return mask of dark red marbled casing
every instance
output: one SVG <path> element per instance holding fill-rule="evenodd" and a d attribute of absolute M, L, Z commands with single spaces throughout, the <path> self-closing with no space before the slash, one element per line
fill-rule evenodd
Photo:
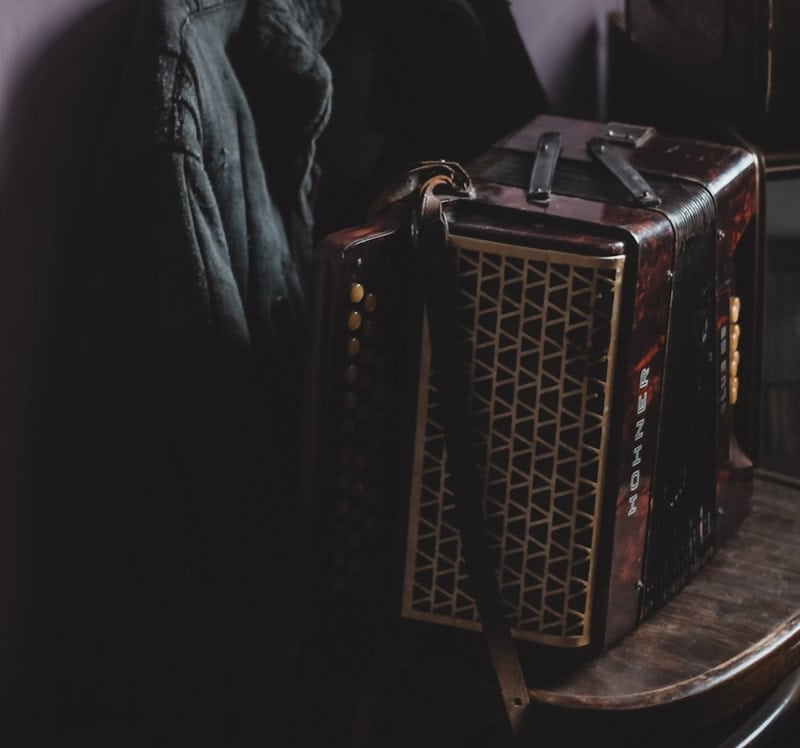
<path fill-rule="evenodd" d="M 557 225 L 561 231 L 574 231 L 573 241 L 600 253 L 611 235 L 621 240 L 635 265 L 635 278 L 625 277 L 636 288 L 628 302 L 626 342 L 621 348 L 617 371 L 614 425 L 617 448 L 610 455 L 619 464 L 609 466 L 609 498 L 615 502 L 614 516 L 606 515 L 603 540 L 607 559 L 607 585 L 602 583 L 597 608 L 602 611 L 595 638 L 608 645 L 633 628 L 641 617 L 641 586 L 649 539 L 650 492 L 659 434 L 659 418 L 646 418 L 637 491 L 637 511 L 631 515 L 631 457 L 635 444 L 640 398 L 645 393 L 651 409 L 660 407 L 672 289 L 671 279 L 675 255 L 679 250 L 675 214 L 681 214 L 680 194 L 655 209 L 556 194 L 544 205 L 529 202 L 523 189 L 477 181 L 478 198 L 473 211 L 480 212 L 480 201 L 518 213 L 505 224 L 484 227 L 487 234 L 521 236 L 526 220 L 533 243 L 542 227 Z M 656 133 L 638 147 L 623 149 L 630 164 L 647 177 L 688 185 L 687 200 L 693 188 L 711 197 L 715 213 L 714 261 L 717 341 L 728 332 L 736 247 L 754 215 L 756 194 L 756 162 L 752 152 L 705 142 L 663 137 Z M 752 464 L 737 446 L 722 370 L 718 403 L 707 403 L 716 412 L 716 484 L 720 520 L 717 525 L 716 543 L 722 542 L 749 510 Z M 561 158 L 584 163 L 592 161 L 586 146 L 590 139 L 603 133 L 605 128 L 597 123 L 543 116 L 499 144 L 501 148 L 534 153 L 541 133 L 555 131 L 561 133 Z M 642 372 L 649 370 L 646 388 L 642 390 Z"/>
<path fill-rule="evenodd" d="M 726 355 L 719 344 L 730 335 L 729 311 L 736 247 L 754 212 L 756 165 L 753 155 L 741 149 L 653 135 L 637 147 L 624 149 L 626 159 L 664 192 L 660 208 L 644 208 L 590 183 L 569 194 L 554 193 L 546 204 L 530 202 L 519 180 L 498 178 L 505 159 L 531 158 L 542 132 L 561 133 L 561 161 L 591 178 L 593 165 L 585 145 L 604 130 L 601 124 L 547 116 L 538 118 L 467 167 L 473 179 L 475 196 L 447 201 L 444 211 L 451 235 L 598 257 L 625 256 L 622 309 L 610 417 L 611 426 L 594 598 L 591 649 L 609 645 L 636 626 L 652 607 L 643 603 L 643 581 L 653 568 L 660 510 L 652 512 L 656 465 L 667 461 L 665 425 L 674 414 L 663 412 L 664 375 L 680 376 L 679 348 L 668 327 L 675 318 L 673 277 L 681 254 L 690 246 L 702 246 L 705 259 L 701 281 L 697 287 L 711 296 L 716 313 L 709 334 L 718 374 L 713 395 L 699 407 L 713 422 L 708 457 L 715 508 L 723 508 L 725 521 L 715 522 L 710 551 L 730 533 L 749 509 L 750 463 L 737 447 L 727 398 Z M 397 587 L 412 584 L 388 557 L 405 547 L 407 490 L 420 338 L 407 332 L 421 326 L 420 297 L 414 290 L 408 215 L 398 206 L 366 226 L 329 236 L 317 250 L 315 341 L 309 381 L 311 407 L 307 416 L 309 467 L 305 489 L 306 525 L 314 528 L 312 546 L 328 559 L 320 566 L 333 569 L 322 593 L 363 612 L 365 597 L 390 615 L 396 608 Z M 379 341 L 390 339 L 366 360 L 344 353 L 352 338 L 355 310 Z M 350 287 L 363 284 L 376 290 L 380 305 L 369 314 L 348 297 Z M 713 212 L 702 228 L 685 220 L 686 206 L 700 202 Z M 708 553 L 676 572 L 670 595 L 705 561 Z M 379 508 L 368 498 L 396 489 L 396 499 Z M 372 396 L 375 383 L 394 392 L 388 403 Z M 361 518 L 371 512 L 374 529 L 370 539 Z M 348 402 L 348 386 L 359 398 Z M 375 367 L 376 358 L 383 360 L 383 371 Z M 364 536 L 354 544 L 352 532 Z M 361 441 L 352 442 L 352 427 Z"/>

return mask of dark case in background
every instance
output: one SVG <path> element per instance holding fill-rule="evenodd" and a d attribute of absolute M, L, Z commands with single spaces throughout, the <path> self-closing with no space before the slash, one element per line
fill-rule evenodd
<path fill-rule="evenodd" d="M 750 137 L 762 137 L 769 133 L 791 133 L 800 123 L 798 114 L 796 74 L 800 64 L 800 5 L 790 0 L 626 0 L 626 21 L 629 38 L 684 91 L 688 100 L 693 100 Z"/>
<path fill-rule="evenodd" d="M 781 480 L 800 481 L 800 304 L 796 290 L 800 287 L 800 224 L 797 207 L 800 202 L 800 120 L 795 109 L 800 98 L 790 90 L 797 66 L 787 67 L 784 56 L 773 57 L 773 64 L 785 85 L 782 105 L 767 112 L 763 106 L 753 109 L 747 98 L 748 86 L 738 88 L 739 110 L 751 112 L 747 118 L 738 117 L 730 107 L 717 108 L 711 77 L 715 68 L 708 60 L 698 59 L 691 84 L 672 66 L 671 57 L 684 54 L 687 45 L 696 45 L 691 35 L 676 40 L 667 30 L 674 22 L 652 7 L 660 4 L 633 0 L 628 5 L 628 19 L 639 32 L 630 34 L 623 14 L 609 15 L 609 59 L 608 112 L 611 117 L 654 124 L 662 131 L 685 137 L 698 137 L 748 148 L 758 160 L 758 197 L 754 226 L 740 249 L 740 256 L 752 255 L 754 261 L 740 264 L 750 275 L 739 272 L 738 287 L 753 323 L 743 328 L 742 348 L 759 366 L 743 384 L 748 404 L 736 410 L 740 438 L 761 473 Z M 770 31 L 762 23 L 748 30 L 747 34 L 766 36 L 768 31 L 784 40 L 780 43 L 800 51 L 800 19 L 793 3 L 773 2 L 774 26 Z M 728 43 L 726 57 L 734 70 L 748 63 L 741 47 Z M 752 12 L 768 3 L 692 4 L 699 14 L 711 12 L 707 6 L 716 5 L 721 9 L 748 6 Z M 664 28 L 664 39 L 656 43 L 655 33 L 640 33 L 644 17 L 655 28 Z M 755 74 L 749 68 L 744 82 Z"/>

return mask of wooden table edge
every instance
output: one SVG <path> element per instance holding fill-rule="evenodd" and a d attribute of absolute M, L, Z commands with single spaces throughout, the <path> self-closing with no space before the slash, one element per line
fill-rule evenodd
<path fill-rule="evenodd" d="M 768 635 L 734 657 L 693 677 L 659 688 L 634 693 L 602 696 L 567 693 L 541 688 L 530 688 L 531 697 L 535 703 L 564 710 L 596 711 L 604 713 L 646 711 L 663 708 L 672 710 L 684 703 L 692 705 L 693 712 L 714 701 L 716 714 L 726 710 L 725 705 L 730 704 L 730 710 L 741 708 L 749 699 L 772 689 L 794 668 L 800 666 L 800 610 Z"/>

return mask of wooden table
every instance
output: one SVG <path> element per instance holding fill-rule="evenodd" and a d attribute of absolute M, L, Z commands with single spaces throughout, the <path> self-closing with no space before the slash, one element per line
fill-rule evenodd
<path fill-rule="evenodd" d="M 679 594 L 617 646 L 590 661 L 564 670 L 531 669 L 529 677 L 539 719 L 552 735 L 585 734 L 601 731 L 644 746 L 672 740 L 674 735 L 720 736 L 732 730 L 800 665 L 800 490 L 758 479 L 752 513 L 712 560 Z"/>
<path fill-rule="evenodd" d="M 800 733 L 784 732 L 793 712 L 785 707 L 800 702 L 800 490 L 758 479 L 752 513 L 682 591 L 618 645 L 592 659 L 565 664 L 562 657 L 549 662 L 539 655 L 526 657 L 526 674 L 534 700 L 531 748 L 608 745 L 683 748 L 800 746 Z M 409 657 L 380 698 L 366 689 L 368 700 L 382 703 L 370 720 L 372 737 L 358 745 L 403 746 L 502 746 L 502 714 L 481 646 L 473 639 L 454 644 L 452 631 L 432 633 L 426 645 Z M 757 742 L 753 737 L 775 713 L 785 737 Z"/>

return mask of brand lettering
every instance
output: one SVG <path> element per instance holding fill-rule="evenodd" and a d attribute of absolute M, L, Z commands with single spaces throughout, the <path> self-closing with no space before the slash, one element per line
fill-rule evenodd
<path fill-rule="evenodd" d="M 642 461 L 642 453 L 644 445 L 644 433 L 646 421 L 646 414 L 648 403 L 648 393 L 650 368 L 644 366 L 639 375 L 639 389 L 636 400 L 637 404 L 636 409 L 637 416 L 642 416 L 635 421 L 634 444 L 632 451 L 631 465 L 632 471 L 629 478 L 628 487 L 630 492 L 627 499 L 628 505 L 627 515 L 632 516 L 638 511 L 639 489 L 641 478 L 641 472 L 638 468 Z"/>

